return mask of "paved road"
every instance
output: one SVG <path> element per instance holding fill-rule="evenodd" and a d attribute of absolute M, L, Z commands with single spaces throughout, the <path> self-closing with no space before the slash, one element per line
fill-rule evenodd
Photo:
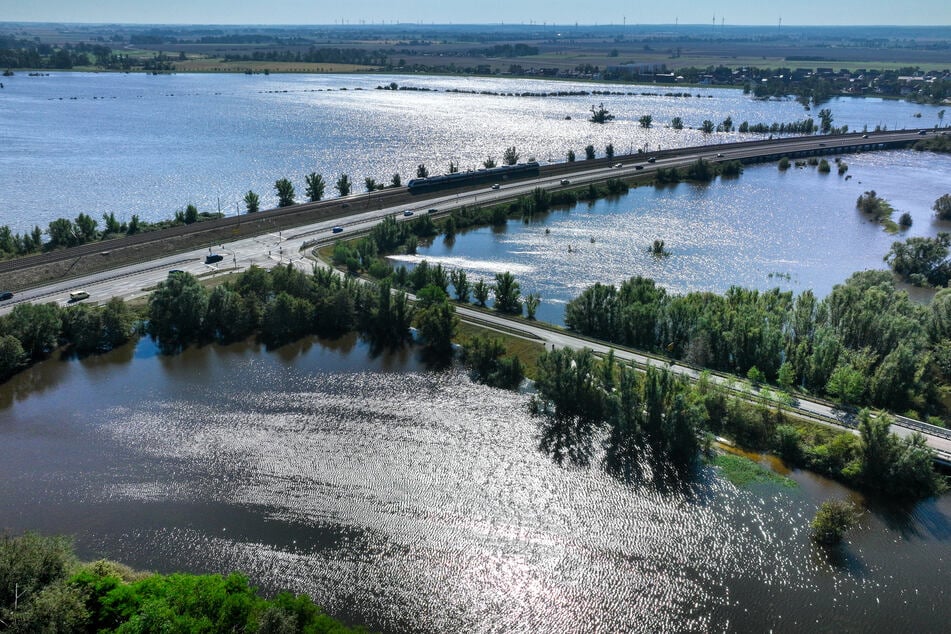
<path fill-rule="evenodd" d="M 673 167 L 688 164 L 701 157 L 713 160 L 749 159 L 765 154 L 763 142 L 704 147 L 647 162 L 648 155 L 618 158 L 619 167 L 602 163 L 590 167 L 579 161 L 578 169 L 567 176 L 563 173 L 507 184 L 496 190 L 488 188 L 473 191 L 439 194 L 377 210 L 356 211 L 345 220 L 325 220 L 293 229 L 222 244 L 210 250 L 223 256 L 223 260 L 214 264 L 204 264 L 209 250 L 196 250 L 143 263 L 25 290 L 0 306 L 0 314 L 6 314 L 19 302 L 52 302 L 69 305 L 69 291 L 82 289 L 90 294 L 89 303 L 104 303 L 115 296 L 130 300 L 147 296 L 151 288 L 166 278 L 169 270 L 182 270 L 198 275 L 224 276 L 246 269 L 253 265 L 265 268 L 291 263 L 309 269 L 314 263 L 301 253 L 312 247 L 367 230 L 387 215 L 395 215 L 398 221 L 408 221 L 432 208 L 437 216 L 464 205 L 482 204 L 515 197 L 538 187 L 560 188 L 562 179 L 569 178 L 571 186 L 604 180 L 609 177 L 648 174 L 660 167 Z M 463 318 L 541 341 L 547 346 L 578 348 L 587 347 L 598 353 L 606 354 L 612 346 L 574 336 L 570 333 L 459 306 L 456 311 Z M 873 135 L 866 140 L 857 135 L 846 137 L 810 137 L 782 140 L 781 153 L 829 151 L 884 139 L 890 142 L 920 139 L 916 131 Z M 918 431 L 924 434 L 942 462 L 951 465 L 951 432 L 899 416 L 893 429 L 902 436 Z M 790 409 L 821 422 L 849 427 L 852 420 L 848 414 L 823 401 L 799 398 Z M 617 357 L 642 365 L 668 365 L 667 361 L 632 351 L 614 348 Z M 695 368 L 674 364 L 668 367 L 693 379 L 699 374 Z M 737 378 L 713 374 L 716 383 L 741 386 Z M 333 226 L 343 227 L 343 232 L 333 233 Z"/>

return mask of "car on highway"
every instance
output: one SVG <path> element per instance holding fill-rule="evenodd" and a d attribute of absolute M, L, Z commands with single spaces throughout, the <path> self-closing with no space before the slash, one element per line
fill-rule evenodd
<path fill-rule="evenodd" d="M 225 258 L 221 254 L 211 253 L 205 256 L 205 264 L 211 264 L 222 261 Z"/>
<path fill-rule="evenodd" d="M 865 139 L 869 138 L 869 136 L 866 132 L 866 134 L 863 134 L 861 138 Z"/>
<path fill-rule="evenodd" d="M 90 295 L 89 293 L 83 290 L 76 291 L 69 292 L 69 302 L 75 302 L 83 300 L 89 297 Z"/>
<path fill-rule="evenodd" d="M 341 226 L 334 226 L 332 229 L 332 233 L 334 233 L 334 234 L 343 232 L 343 227 Z"/>
<path fill-rule="evenodd" d="M 923 130 L 920 130 L 917 134 L 923 136 L 927 134 L 927 131 Z"/>
<path fill-rule="evenodd" d="M 405 217 L 409 217 L 414 215 L 414 211 L 412 210 L 406 210 L 403 212 L 403 216 Z"/>
<path fill-rule="evenodd" d="M 569 185 L 570 184 L 570 180 L 568 179 L 561 179 L 560 184 L 563 186 Z"/>
<path fill-rule="evenodd" d="M 0 291 L 0 301 L 5 301 L 13 298 L 14 297 L 14 293 L 9 291 Z"/>
<path fill-rule="evenodd" d="M 621 163 L 617 163 L 612 166 L 612 167 L 616 169 L 619 168 L 623 167 L 623 164 Z"/>
<path fill-rule="evenodd" d="M 724 154 L 722 153 L 717 153 L 716 156 L 716 158 L 723 158 L 724 156 Z"/>
<path fill-rule="evenodd" d="M 648 163 L 655 163 L 656 161 L 656 157 L 649 157 L 647 160 Z"/>
<path fill-rule="evenodd" d="M 496 183 L 491 186 L 491 189 L 495 190 L 499 190 L 500 188 L 500 184 Z"/>
<path fill-rule="evenodd" d="M 432 208 L 427 211 L 428 214 L 434 214 L 438 212 L 438 209 Z"/>
<path fill-rule="evenodd" d="M 643 170 L 644 168 L 644 166 L 642 165 L 636 165 L 635 168 L 635 170 Z"/>

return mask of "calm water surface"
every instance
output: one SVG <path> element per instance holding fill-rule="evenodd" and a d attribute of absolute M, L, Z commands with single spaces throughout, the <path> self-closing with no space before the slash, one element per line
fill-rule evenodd
<path fill-rule="evenodd" d="M 247 571 L 257 585 L 309 593 L 336 615 L 385 631 L 557 632 L 804 631 L 940 631 L 951 616 L 946 582 L 951 572 L 951 501 L 946 497 L 919 505 L 908 515 L 871 508 L 840 552 L 830 555 L 810 544 L 806 527 L 821 499 L 853 496 L 833 483 L 796 471 L 796 490 L 765 486 L 741 491 L 709 472 L 688 492 L 666 493 L 613 480 L 597 467 L 560 467 L 537 449 L 539 428 L 526 413 L 526 397 L 471 384 L 463 374 L 426 372 L 411 353 L 374 357 L 354 338 L 326 345 L 314 340 L 267 353 L 254 346 L 206 347 L 174 357 L 159 357 L 147 341 L 101 358 L 40 364 L 0 387 L 0 523 L 1 527 L 74 534 L 84 557 L 106 556 L 156 570 Z"/>
<path fill-rule="evenodd" d="M 569 149 L 581 155 L 589 142 L 601 153 L 610 142 L 622 153 L 638 148 L 655 149 L 741 139 L 739 134 L 704 135 L 695 129 L 677 131 L 664 127 L 677 115 L 690 127 L 699 127 L 704 119 L 770 123 L 802 120 L 809 114 L 793 101 L 755 101 L 738 90 L 668 86 L 626 86 L 552 81 L 449 77 L 180 74 L 175 75 L 56 73 L 36 78 L 17 72 L 0 91 L 0 191 L 5 192 L 0 221 L 19 233 L 83 211 L 98 219 L 107 211 L 126 221 L 136 212 L 143 220 L 163 220 L 192 202 L 202 211 L 234 212 L 248 189 L 259 193 L 263 208 L 275 206 L 274 181 L 287 176 L 303 199 L 305 174 L 317 170 L 332 184 L 341 173 L 348 173 L 361 192 L 365 176 L 388 182 L 394 172 L 408 179 L 422 162 L 435 173 L 447 171 L 450 160 L 468 169 L 514 145 L 524 158 L 562 161 Z M 940 108 L 878 99 L 837 99 L 829 103 L 838 126 L 933 127 Z M 446 93 L 451 89 L 503 93 L 610 90 L 637 93 L 623 96 L 527 97 Z M 618 118 L 604 126 L 587 122 L 591 104 L 601 102 Z M 392 81 L 434 92 L 374 90 Z M 690 98 L 642 95 L 642 93 L 691 92 Z M 637 118 L 651 113 L 655 127 L 641 129 Z"/>

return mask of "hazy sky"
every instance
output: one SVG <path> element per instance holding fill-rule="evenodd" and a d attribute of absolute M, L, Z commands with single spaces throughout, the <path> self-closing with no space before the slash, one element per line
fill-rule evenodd
<path fill-rule="evenodd" d="M 334 24 L 343 21 L 354 24 L 362 22 L 493 23 L 621 24 L 625 19 L 627 24 L 709 24 L 715 17 L 717 23 L 767 25 L 777 24 L 781 17 L 783 25 L 951 25 L 951 0 L 793 0 L 773 2 L 766 0 L 684 0 L 583 2 L 578 0 L 453 0 L 449 1 L 393 0 L 269 0 L 252 2 L 245 0 L 0 0 L 0 21 L 90 22 L 192 24 Z"/>

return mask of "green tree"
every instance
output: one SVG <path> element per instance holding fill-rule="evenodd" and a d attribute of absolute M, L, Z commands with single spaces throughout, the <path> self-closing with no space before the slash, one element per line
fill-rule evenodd
<path fill-rule="evenodd" d="M 306 190 L 306 194 L 309 201 L 313 202 L 320 201 L 324 195 L 326 187 L 326 183 L 322 175 L 315 172 L 313 172 L 305 176 Z"/>
<path fill-rule="evenodd" d="M 541 301 L 540 295 L 536 293 L 532 293 L 525 297 L 525 306 L 527 319 L 534 320 L 537 309 Z"/>
<path fill-rule="evenodd" d="M 87 355 L 99 350 L 101 325 L 99 310 L 89 305 L 81 304 L 69 307 L 62 313 L 62 328 L 64 337 L 70 344 L 73 351 L 79 355 Z"/>
<path fill-rule="evenodd" d="M 377 186 L 376 182 L 374 178 L 366 177 L 365 180 L 365 186 L 366 192 L 370 193 L 375 190 Z"/>
<path fill-rule="evenodd" d="M 455 315 L 455 310 L 444 291 L 436 285 L 430 285 L 422 290 L 432 289 L 427 293 L 420 293 L 427 297 L 427 301 L 421 302 L 421 307 L 417 312 L 417 317 L 420 334 L 423 340 L 424 349 L 431 358 L 443 360 L 452 357 L 452 342 L 455 337 L 458 320 Z"/>
<path fill-rule="evenodd" d="M 671 121 L 671 127 L 676 130 L 682 130 L 684 126 L 683 121 L 681 117 L 674 117 Z"/>
<path fill-rule="evenodd" d="M 478 336 L 469 340 L 466 344 L 463 351 L 464 364 L 470 372 L 474 380 L 484 384 L 503 389 L 517 389 L 524 377 L 523 367 L 516 356 L 507 359 L 503 357 L 505 350 L 504 344 L 498 339 Z"/>
<path fill-rule="evenodd" d="M 518 161 L 519 157 L 519 153 L 517 151 L 515 146 L 512 146 L 505 149 L 503 153 L 503 163 L 506 165 L 516 165 Z"/>
<path fill-rule="evenodd" d="M 58 247 L 68 247 L 73 246 L 79 243 L 78 237 L 78 233 L 74 226 L 73 222 L 65 218 L 58 218 L 48 224 L 47 233 L 49 237 L 48 247 L 52 249 Z"/>
<path fill-rule="evenodd" d="M 335 186 L 340 196 L 346 196 L 350 194 L 352 186 L 351 182 L 347 174 L 342 174 L 337 180 Z"/>
<path fill-rule="evenodd" d="M 127 231 L 126 231 L 128 235 L 135 235 L 141 231 L 141 222 L 139 217 L 137 214 L 133 214 L 128 225 Z"/>
<path fill-rule="evenodd" d="M 53 303 L 41 304 L 22 303 L 15 305 L 5 320 L 4 329 L 6 333 L 15 337 L 20 343 L 24 352 L 31 360 L 38 360 L 44 357 L 57 346 L 62 328 L 62 309 Z"/>
<path fill-rule="evenodd" d="M 208 293 L 195 276 L 187 273 L 179 273 L 168 277 L 156 287 L 149 299 L 147 332 L 159 345 L 164 352 L 175 352 L 191 342 L 199 340 L 205 332 L 204 319 L 207 312 Z"/>
<path fill-rule="evenodd" d="M 448 171 L 449 174 L 459 173 L 459 164 L 451 160 L 449 164 Z"/>
<path fill-rule="evenodd" d="M 18 536 L 14 536 L 6 533 L 0 535 L 0 607 L 13 606 L 17 590 L 24 596 L 36 593 L 45 586 L 64 579 L 77 562 L 72 550 L 72 545 L 66 537 L 45 537 L 34 533 L 28 532 Z"/>
<path fill-rule="evenodd" d="M 830 109 L 821 109 L 818 114 L 820 121 L 820 132 L 823 134 L 829 134 L 832 130 L 833 117 Z"/>
<path fill-rule="evenodd" d="M 951 194 L 945 194 L 934 201 L 933 209 L 940 220 L 951 220 Z"/>
<path fill-rule="evenodd" d="M 465 270 L 461 269 L 452 269 L 450 272 L 450 281 L 455 291 L 457 301 L 461 303 L 468 303 L 472 289 L 467 277 Z"/>
<path fill-rule="evenodd" d="M 484 161 L 483 162 L 483 166 L 487 169 L 496 168 L 497 164 L 494 158 L 490 156 Z"/>
<path fill-rule="evenodd" d="M 826 392 L 843 404 L 852 404 L 860 402 L 865 392 L 865 378 L 861 372 L 849 364 L 841 364 L 836 367 L 829 378 L 825 388 Z"/>
<path fill-rule="evenodd" d="M 478 306 L 485 307 L 489 297 L 490 291 L 490 287 L 483 278 L 480 278 L 473 286 L 472 290 L 473 296 Z"/>
<path fill-rule="evenodd" d="M 575 162 L 576 158 L 575 152 L 573 150 L 569 150 L 567 153 L 567 162 Z"/>
<path fill-rule="evenodd" d="M 286 207 L 295 204 L 295 193 L 293 185 L 288 179 L 283 178 L 275 181 L 275 187 L 278 197 L 278 207 Z"/>
<path fill-rule="evenodd" d="M 853 527 L 857 519 L 855 510 L 851 503 L 838 500 L 829 500 L 821 504 L 811 524 L 812 534 L 812 539 L 822 545 L 834 545 L 840 542 L 847 531 Z"/>
<path fill-rule="evenodd" d="M 714 132 L 715 126 L 713 122 L 709 120 L 703 120 L 701 127 L 701 131 L 706 134 L 710 134 Z"/>
<path fill-rule="evenodd" d="M 612 143 L 609 143 L 605 148 L 605 155 L 608 159 L 612 159 L 614 157 L 615 151 L 614 147 Z"/>
<path fill-rule="evenodd" d="M 399 174 L 398 173 L 394 173 L 391 178 L 390 185 L 392 187 L 400 187 L 401 185 L 401 179 Z"/>
<path fill-rule="evenodd" d="M 97 229 L 97 221 L 90 216 L 84 213 L 79 213 L 76 219 L 75 225 L 77 236 L 80 243 L 90 242 L 96 240 L 99 236 Z"/>
<path fill-rule="evenodd" d="M 14 336 L 5 334 L 0 336 L 0 381 L 5 380 L 17 372 L 26 361 L 27 357 L 19 340 Z"/>
<path fill-rule="evenodd" d="M 521 314 L 522 310 L 522 303 L 519 285 L 514 276 L 509 272 L 495 274 L 495 283 L 493 287 L 495 298 L 494 307 L 501 312 L 512 314 Z"/>
<path fill-rule="evenodd" d="M 596 157 L 595 150 L 593 145 L 590 144 L 585 147 L 586 160 L 592 160 Z"/>
<path fill-rule="evenodd" d="M 245 195 L 244 198 L 247 213 L 257 213 L 260 209 L 260 199 L 258 195 L 250 189 Z"/>
<path fill-rule="evenodd" d="M 428 170 L 424 164 L 418 164 L 416 172 L 416 178 L 427 178 L 429 174 Z"/>
<path fill-rule="evenodd" d="M 105 227 L 105 234 L 110 235 L 117 235 L 121 233 L 126 229 L 116 218 L 115 213 L 103 213 L 103 219 Z"/>
<path fill-rule="evenodd" d="M 652 127 L 652 116 L 648 114 L 640 117 L 639 122 L 640 127 L 647 129 Z"/>
<path fill-rule="evenodd" d="M 261 331 L 262 338 L 271 345 L 280 345 L 297 339 L 307 333 L 313 320 L 313 306 L 305 299 L 296 297 L 283 290 L 267 303 L 262 320 Z"/>

